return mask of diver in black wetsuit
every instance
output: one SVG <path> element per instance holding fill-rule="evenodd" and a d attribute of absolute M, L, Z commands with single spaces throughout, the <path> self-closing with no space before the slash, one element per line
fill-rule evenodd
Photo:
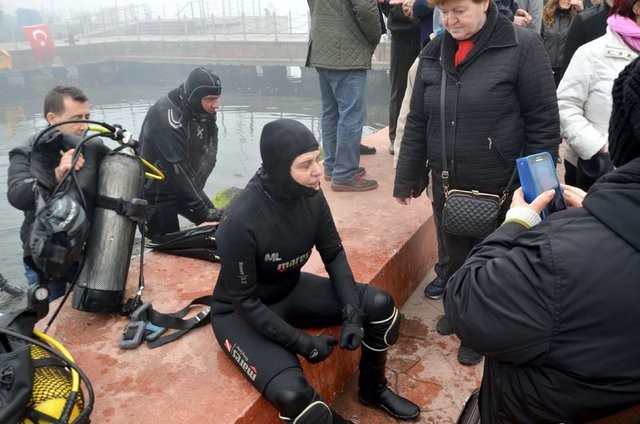
<path fill-rule="evenodd" d="M 359 400 L 364 404 L 380 408 L 398 419 L 413 419 L 421 413 L 418 406 L 389 390 L 385 376 L 387 349 L 396 342 L 399 334 L 400 316 L 390 296 L 380 289 L 355 282 L 329 208 L 320 186 L 323 170 L 319 161 L 319 146 L 313 134 L 303 124 L 292 120 L 282 119 L 266 124 L 260 142 L 262 166 L 226 211 L 216 234 L 222 267 L 214 291 L 212 319 L 214 334 L 223 350 L 252 383 L 277 409 L 285 422 L 330 424 L 347 422 L 326 405 L 304 377 L 297 353 L 313 364 L 328 358 L 335 344 L 353 351 L 362 345 L 359 382 Z M 324 262 L 329 279 L 300 271 L 315 246 Z M 312 336 L 299 329 L 341 324 L 343 328 L 339 342 L 332 336 Z"/>
<path fill-rule="evenodd" d="M 199 66 L 190 73 L 185 83 L 174 89 L 157 101 L 148 111 L 143 123 L 139 139 L 141 143 L 141 155 L 160 169 L 166 177 L 163 181 L 150 180 L 145 187 L 145 198 L 149 203 L 150 209 L 147 224 L 147 236 L 152 239 L 165 234 L 179 230 L 178 214 L 196 224 L 219 220 L 219 214 L 212 202 L 203 190 L 207 179 L 215 166 L 218 147 L 218 128 L 216 124 L 216 111 L 220 104 L 221 82 L 218 76 L 211 71 Z"/>

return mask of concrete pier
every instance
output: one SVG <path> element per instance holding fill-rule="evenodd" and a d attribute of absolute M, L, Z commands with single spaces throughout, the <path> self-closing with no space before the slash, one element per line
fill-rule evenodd
<path fill-rule="evenodd" d="M 478 384 L 482 371 L 481 365 L 469 368 L 459 365 L 456 360 L 457 340 L 455 336 L 441 337 L 435 331 L 435 323 L 442 312 L 442 301 L 426 301 L 422 294 L 425 282 L 430 279 L 437 251 L 430 203 L 426 197 L 415 199 L 410 206 L 402 206 L 392 198 L 393 158 L 387 151 L 389 140 L 385 129 L 363 141 L 378 148 L 377 154 L 361 157 L 361 165 L 366 168 L 368 177 L 378 180 L 379 188 L 369 193 L 334 193 L 325 182 L 324 189 L 356 279 L 383 288 L 391 293 L 404 316 L 400 342 L 390 350 L 387 376 L 392 387 L 420 405 L 422 414 L 417 423 L 453 423 L 465 399 Z M 73 310 L 68 303 L 63 309 L 49 333 L 66 346 L 89 377 L 96 394 L 92 423 L 250 423 L 279 424 L 278 414 L 245 379 L 217 345 L 209 325 L 193 330 L 181 339 L 155 349 L 143 345 L 133 350 L 121 350 L 117 344 L 128 320 L 118 315 L 99 315 Z M 219 268 L 217 264 L 150 251 L 145 257 L 145 290 L 142 298 L 161 312 L 174 312 L 196 297 L 211 293 Z M 380 411 L 364 407 L 357 402 L 356 376 L 359 353 L 335 349 L 328 360 L 312 366 L 302 360 L 305 372 L 318 392 L 347 418 L 363 424 L 390 423 L 397 422 Z M 138 263 L 134 259 L 130 268 L 127 298 L 137 289 Z M 316 252 L 305 266 L 305 271 L 326 274 L 319 256 Z M 321 330 L 325 334 L 339 335 L 339 327 Z"/>

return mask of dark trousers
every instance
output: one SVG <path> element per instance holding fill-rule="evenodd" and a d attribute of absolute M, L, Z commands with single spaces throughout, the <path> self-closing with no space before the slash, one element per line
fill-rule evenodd
<path fill-rule="evenodd" d="M 449 259 L 445 247 L 444 237 L 442 228 L 441 219 L 441 213 L 435 213 L 436 207 L 432 201 L 432 207 L 435 227 L 436 231 L 437 245 L 438 259 L 436 264 L 434 267 L 435 274 L 439 277 L 444 280 L 447 275 L 447 270 L 449 263 Z"/>
<path fill-rule="evenodd" d="M 392 144 L 395 139 L 398 117 L 403 100 L 407 85 L 407 79 L 408 71 L 418 55 L 420 51 L 420 40 L 418 31 L 412 31 L 408 32 L 393 32 L 391 39 L 390 66 L 390 81 L 391 87 L 389 109 L 389 136 Z"/>
<path fill-rule="evenodd" d="M 577 168 L 572 164 L 566 160 L 564 160 L 564 164 L 565 172 L 564 180 L 565 184 L 571 185 L 573 186 L 577 186 Z"/>
<path fill-rule="evenodd" d="M 167 203 L 157 203 L 151 206 L 146 223 L 146 232 L 145 237 L 153 240 L 166 234 L 174 232 L 180 231 L 179 215 L 185 218 L 196 225 L 200 223 L 202 219 L 197 216 L 193 211 L 185 207 L 181 207 L 176 203 L 165 202 Z"/>

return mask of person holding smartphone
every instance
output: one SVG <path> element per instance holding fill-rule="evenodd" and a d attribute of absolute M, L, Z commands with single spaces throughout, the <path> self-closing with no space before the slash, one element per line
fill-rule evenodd
<path fill-rule="evenodd" d="M 626 412 L 640 405 L 640 333 L 637 328 L 640 321 L 638 278 L 640 271 L 640 102 L 640 60 L 636 59 L 617 78 L 612 89 L 613 107 L 609 129 L 609 146 L 612 160 L 617 169 L 600 178 L 587 193 L 576 187 L 562 185 L 568 209 L 555 212 L 541 222 L 539 215 L 554 197 L 554 190 L 545 191 L 529 203 L 524 200 L 522 189 L 516 190 L 503 225 L 474 248 L 465 262 L 449 281 L 444 300 L 445 311 L 455 332 L 463 343 L 486 356 L 479 400 L 480 421 L 489 423 L 590 422 Z"/>

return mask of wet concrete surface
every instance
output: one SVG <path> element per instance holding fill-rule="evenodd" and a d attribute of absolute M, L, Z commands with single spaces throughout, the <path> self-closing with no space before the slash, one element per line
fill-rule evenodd
<path fill-rule="evenodd" d="M 413 423 L 454 424 L 467 398 L 479 385 L 482 377 L 483 363 L 470 367 L 459 364 L 457 360 L 457 351 L 460 341 L 455 335 L 441 336 L 435 330 L 436 323 L 443 314 L 442 300 L 425 299 L 423 292 L 426 285 L 436 275 L 431 271 L 413 293 L 401 309 L 403 320 L 400 340 L 389 350 L 387 376 L 390 387 L 420 406 L 421 414 Z M 357 373 L 347 384 L 331 406 L 342 415 L 358 424 L 387 424 L 403 422 L 389 416 L 383 411 L 364 406 L 357 401 Z"/>

